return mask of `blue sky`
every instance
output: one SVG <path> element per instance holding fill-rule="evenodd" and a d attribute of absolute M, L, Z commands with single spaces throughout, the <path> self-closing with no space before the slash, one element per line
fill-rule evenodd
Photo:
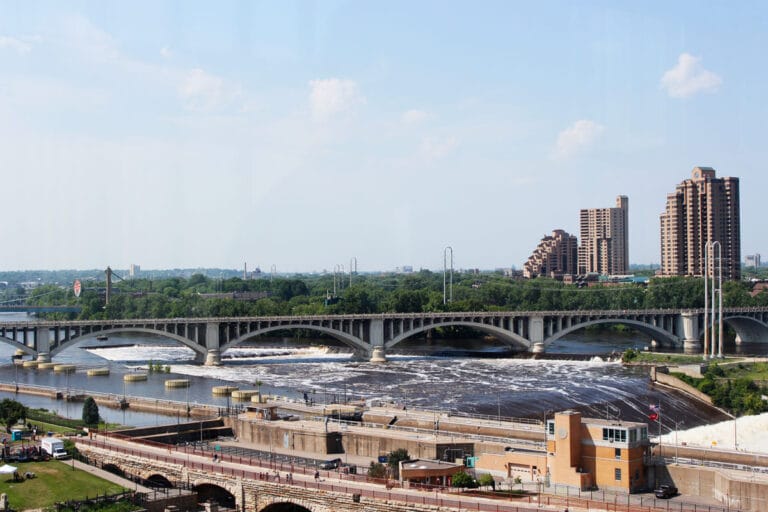
<path fill-rule="evenodd" d="M 0 259 L 0 269 L 125 267 L 134 262 L 145 268 L 275 266 L 278 272 L 321 271 L 357 258 L 359 271 L 386 270 L 405 265 L 439 270 L 445 245 L 453 247 L 456 268 L 521 267 L 542 236 L 557 228 L 578 234 L 579 208 L 614 206 L 616 195 L 630 196 L 630 260 L 635 263 L 659 262 L 659 218 L 667 195 L 698 165 L 713 166 L 720 175 L 741 178 L 742 253 L 768 252 L 761 202 L 768 184 L 766 157 L 768 5 L 762 2 L 465 2 L 0 2 L 0 158 L 5 216 L 0 233 L 8 248 Z"/>

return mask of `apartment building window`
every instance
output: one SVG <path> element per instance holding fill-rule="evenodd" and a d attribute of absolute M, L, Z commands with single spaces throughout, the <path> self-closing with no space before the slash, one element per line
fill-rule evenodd
<path fill-rule="evenodd" d="M 629 431 L 629 441 L 630 443 L 634 443 L 637 442 L 638 432 L 636 429 L 633 429 Z"/>
<path fill-rule="evenodd" d="M 621 449 L 619 448 L 615 448 L 615 459 L 621 459 Z"/>
<path fill-rule="evenodd" d="M 554 421 L 548 421 L 547 424 L 548 429 L 548 433 L 550 436 L 554 436 L 555 432 L 555 425 Z"/>
<path fill-rule="evenodd" d="M 615 468 L 614 473 L 615 471 L 615 480 L 617 481 L 621 481 L 622 477 L 621 470 L 621 468 Z"/>
<path fill-rule="evenodd" d="M 641 432 L 640 439 L 643 440 L 648 439 L 648 431 L 647 427 L 641 427 Z"/>

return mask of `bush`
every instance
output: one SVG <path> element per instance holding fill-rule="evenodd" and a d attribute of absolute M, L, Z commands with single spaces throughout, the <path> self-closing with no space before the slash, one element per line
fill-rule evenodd
<path fill-rule="evenodd" d="M 451 483 L 452 487 L 461 488 L 478 488 L 478 483 L 470 475 L 463 471 L 453 475 Z"/>
<path fill-rule="evenodd" d="M 386 468 L 383 464 L 376 462 L 371 461 L 370 465 L 368 469 L 367 476 L 371 478 L 375 478 L 380 479 L 385 478 L 386 474 Z"/>

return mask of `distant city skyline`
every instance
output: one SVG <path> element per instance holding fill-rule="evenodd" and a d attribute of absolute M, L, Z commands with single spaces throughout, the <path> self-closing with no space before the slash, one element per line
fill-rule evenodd
<path fill-rule="evenodd" d="M 768 148 L 764 142 L 768 81 L 763 52 L 768 45 L 768 3 L 704 4 L 700 2 L 601 3 L 539 2 L 318 2 L 276 3 L 186 1 L 111 3 L 0 0 L 0 161 L 4 215 L 0 235 L 6 244 L 0 270 L 129 267 L 133 262 L 144 269 L 258 266 L 287 273 L 332 270 L 356 257 L 360 272 L 404 268 L 441 270 L 445 246 L 453 247 L 455 268 L 521 268 L 537 244 L 555 228 L 578 234 L 580 209 L 611 204 L 619 194 L 629 197 L 629 262 L 660 264 L 659 219 L 668 192 L 696 166 L 713 167 L 723 176 L 738 176 L 741 184 L 741 254 L 768 253 L 762 195 L 768 188 Z"/>

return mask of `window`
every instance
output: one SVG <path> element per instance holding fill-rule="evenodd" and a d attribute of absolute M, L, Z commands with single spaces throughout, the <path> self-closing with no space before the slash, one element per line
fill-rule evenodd
<path fill-rule="evenodd" d="M 621 459 L 621 449 L 619 448 L 615 448 L 615 458 L 617 459 Z"/>
<path fill-rule="evenodd" d="M 548 430 L 548 434 L 552 436 L 554 436 L 555 432 L 555 425 L 554 421 L 548 421 L 547 424 Z"/>
<path fill-rule="evenodd" d="M 629 431 L 629 441 L 630 443 L 634 443 L 637 442 L 638 433 L 636 429 L 633 429 Z"/>
<path fill-rule="evenodd" d="M 621 468 L 615 468 L 614 472 L 615 474 L 615 480 L 617 481 L 621 481 L 622 477 L 621 470 Z"/>
<path fill-rule="evenodd" d="M 644 440 L 648 438 L 648 432 L 647 427 L 641 427 L 641 440 Z"/>
<path fill-rule="evenodd" d="M 610 441 L 621 442 L 625 443 L 627 440 L 627 433 L 626 429 L 603 428 L 603 440 Z"/>

